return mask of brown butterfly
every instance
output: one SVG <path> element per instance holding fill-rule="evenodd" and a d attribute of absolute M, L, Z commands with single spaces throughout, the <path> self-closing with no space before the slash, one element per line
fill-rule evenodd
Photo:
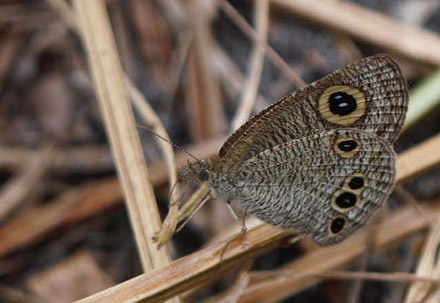
<path fill-rule="evenodd" d="M 245 211 L 268 223 L 287 231 L 295 232 L 308 237 L 323 245 L 336 243 L 346 238 L 365 223 L 389 196 L 395 181 L 395 153 L 392 146 L 402 128 L 407 110 L 408 96 L 406 83 L 398 66 L 388 55 L 376 55 L 355 62 L 278 101 L 252 118 L 229 137 L 215 158 L 190 164 L 182 170 L 179 179 L 183 182 L 205 183 L 209 188 L 211 196 L 216 197 L 227 203 L 236 198 Z"/>

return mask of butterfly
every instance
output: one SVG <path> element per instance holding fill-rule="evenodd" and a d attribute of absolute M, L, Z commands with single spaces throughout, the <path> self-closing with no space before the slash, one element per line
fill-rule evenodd
<path fill-rule="evenodd" d="M 211 196 L 216 197 L 227 203 L 235 199 L 245 211 L 276 227 L 308 237 L 323 245 L 338 243 L 347 237 L 364 224 L 387 199 L 395 184 L 395 165 L 396 157 L 393 147 L 405 120 L 408 102 L 408 92 L 405 80 L 397 63 L 387 55 L 382 54 L 365 58 L 348 65 L 293 93 L 273 104 L 250 119 L 228 138 L 216 157 L 190 164 L 181 171 L 179 178 L 182 182 L 191 182 L 208 185 Z"/>

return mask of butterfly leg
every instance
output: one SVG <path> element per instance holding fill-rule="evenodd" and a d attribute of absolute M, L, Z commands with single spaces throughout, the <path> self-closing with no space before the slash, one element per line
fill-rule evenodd
<path fill-rule="evenodd" d="M 226 203 L 227 208 L 229 212 L 233 218 L 234 221 L 238 223 L 241 227 L 241 233 L 245 233 L 247 230 L 247 228 L 245 224 L 245 215 L 244 215 L 240 217 L 237 215 L 231 205 L 231 202 L 228 200 Z"/>
<path fill-rule="evenodd" d="M 232 237 L 224 246 L 221 251 L 219 264 L 221 264 L 224 255 L 226 251 L 230 244 L 239 238 L 243 235 L 244 235 L 247 230 L 247 228 L 245 224 L 245 215 L 239 217 L 235 212 L 231 205 L 231 203 L 228 198 L 226 204 L 227 208 L 233 218 L 234 221 L 238 223 L 241 227 L 241 228 L 240 232 Z"/>

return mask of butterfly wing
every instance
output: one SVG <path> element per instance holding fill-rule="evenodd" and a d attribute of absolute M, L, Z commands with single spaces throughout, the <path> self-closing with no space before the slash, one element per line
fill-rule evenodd
<path fill-rule="evenodd" d="M 288 142 L 267 150 L 248 160 L 242 167 L 238 175 L 243 184 L 240 188 L 241 196 L 241 206 L 249 212 L 266 222 L 286 230 L 294 231 L 312 238 L 322 244 L 330 244 L 339 242 L 365 223 L 389 195 L 394 184 L 395 176 L 395 155 L 389 143 L 374 134 L 359 130 L 343 128 L 324 132 Z"/>
<path fill-rule="evenodd" d="M 251 119 L 229 137 L 221 149 L 219 155 L 229 161 L 230 165 L 234 167 L 266 150 L 283 143 L 313 134 L 336 128 L 354 128 L 374 133 L 390 143 L 395 141 L 403 125 L 407 109 L 408 97 L 406 84 L 398 65 L 389 57 L 385 55 L 376 55 L 355 62 L 321 79 L 272 105 Z"/>

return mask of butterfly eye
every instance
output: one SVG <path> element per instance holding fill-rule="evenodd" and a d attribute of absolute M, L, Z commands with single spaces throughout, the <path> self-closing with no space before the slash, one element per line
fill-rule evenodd
<path fill-rule="evenodd" d="M 203 181 L 207 181 L 209 178 L 209 174 L 208 170 L 204 169 L 200 171 L 199 170 L 198 176 L 199 180 Z"/>
<path fill-rule="evenodd" d="M 338 138 L 335 143 L 334 145 L 334 149 L 341 157 L 346 158 L 350 158 L 356 155 L 356 154 L 360 149 L 360 144 L 358 140 L 351 138 Z"/>
<path fill-rule="evenodd" d="M 329 230 L 332 235 L 335 235 L 341 232 L 343 229 L 346 223 L 346 219 L 343 217 L 336 217 L 330 222 L 329 226 Z"/>
<path fill-rule="evenodd" d="M 325 90 L 320 97 L 319 102 L 319 111 L 324 119 L 332 123 L 339 125 L 350 125 L 357 121 L 360 117 L 364 116 L 366 109 L 366 101 L 365 94 L 356 88 L 348 86 L 332 86 Z"/>

